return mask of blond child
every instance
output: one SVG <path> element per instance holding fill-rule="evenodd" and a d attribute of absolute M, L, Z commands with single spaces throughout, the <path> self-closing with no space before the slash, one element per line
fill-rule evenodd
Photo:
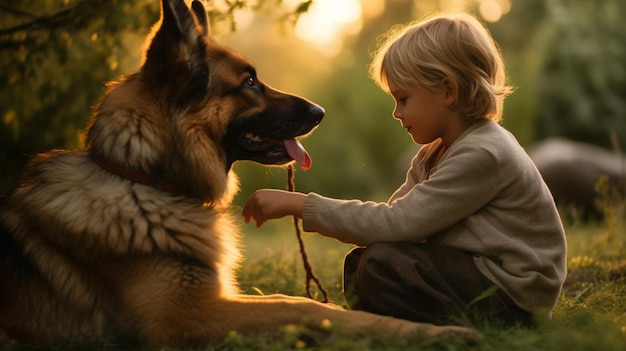
<path fill-rule="evenodd" d="M 481 23 L 467 13 L 437 16 L 392 30 L 378 50 L 370 67 L 370 75 L 382 89 L 391 94 L 396 103 L 393 115 L 416 143 L 424 145 L 413 159 L 405 181 L 384 204 L 368 201 L 331 199 L 314 193 L 305 194 L 271 190 L 259 190 L 248 199 L 242 212 L 246 223 L 253 219 L 259 227 L 267 220 L 292 215 L 303 218 L 303 229 L 357 245 L 346 257 L 344 265 L 344 295 L 352 308 L 415 321 L 437 323 L 459 323 L 469 316 L 509 325 L 520 324 L 529 326 L 538 320 L 549 318 L 559 296 L 566 273 L 566 246 L 563 228 L 551 195 L 534 165 L 512 134 L 500 126 L 504 99 L 512 90 L 507 86 L 502 58 L 494 41 Z"/>

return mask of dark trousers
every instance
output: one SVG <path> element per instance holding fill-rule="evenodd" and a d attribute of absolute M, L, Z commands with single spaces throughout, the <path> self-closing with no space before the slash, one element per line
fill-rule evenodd
<path fill-rule="evenodd" d="M 458 249 L 439 245 L 404 243 L 391 243 L 381 242 L 365 247 L 357 247 L 347 254 L 344 264 L 344 293 L 348 304 L 351 308 L 413 321 L 440 324 L 465 324 L 470 321 L 486 321 L 504 326 L 521 325 L 532 326 L 532 315 L 516 306 L 509 296 L 499 289 L 476 302 L 471 302 L 495 285 L 482 275 L 475 265 L 472 254 Z"/>

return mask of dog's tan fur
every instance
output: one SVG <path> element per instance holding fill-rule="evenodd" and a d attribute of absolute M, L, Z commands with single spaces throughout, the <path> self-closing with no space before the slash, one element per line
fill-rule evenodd
<path fill-rule="evenodd" d="M 201 345 L 222 340 L 230 331 L 250 333 L 278 330 L 288 324 L 302 324 L 318 330 L 326 319 L 348 332 L 386 336 L 422 334 L 428 340 L 454 334 L 472 340 L 480 336 L 471 329 L 420 324 L 341 308 L 303 298 L 283 296 L 246 296 L 239 294 L 232 272 L 239 260 L 238 233 L 229 214 L 228 206 L 237 187 L 230 165 L 239 159 L 281 165 L 291 160 L 275 141 L 308 133 L 322 119 L 323 109 L 303 99 L 273 90 L 256 79 L 252 66 L 241 56 L 211 41 L 205 11 L 199 3 L 193 3 L 191 12 L 182 0 L 163 0 L 161 23 L 155 27 L 141 70 L 111 85 L 92 116 L 84 150 L 54 151 L 37 156 L 28 166 L 22 184 L 2 201 L 0 217 L 0 332 L 17 341 L 43 343 L 84 336 L 103 336 L 141 344 L 158 345 Z M 99 159 L 158 181 L 147 185 L 104 167 Z M 248 132 L 275 140 L 258 144 L 241 137 Z M 166 191 L 164 184 L 174 184 L 177 191 Z M 253 147 L 241 147 L 248 141 Z"/>

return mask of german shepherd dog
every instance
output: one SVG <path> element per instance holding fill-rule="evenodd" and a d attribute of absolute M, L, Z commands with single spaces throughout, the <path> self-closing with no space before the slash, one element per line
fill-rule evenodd
<path fill-rule="evenodd" d="M 162 0 L 160 22 L 155 26 L 140 70 L 111 85 L 94 111 L 88 127 L 85 150 L 56 150 L 36 156 L 27 167 L 22 184 L 2 200 L 0 218 L 0 332 L 13 341 L 43 344 L 80 337 L 102 337 L 137 345 L 203 346 L 220 341 L 233 331 L 243 334 L 278 331 L 285 325 L 295 324 L 322 331 L 326 319 L 348 333 L 407 336 L 421 334 L 427 341 L 454 335 L 471 341 L 481 337 L 474 329 L 415 323 L 342 308 L 304 298 L 280 295 L 249 296 L 238 293 L 233 271 L 239 260 L 238 235 L 228 207 L 238 184 L 230 166 L 238 160 L 249 160 L 273 166 L 297 161 L 307 168 L 308 156 L 296 139 L 318 126 L 325 112 L 322 108 L 302 98 L 280 92 L 260 82 L 252 65 L 242 56 L 215 43 L 210 37 L 205 8 L 195 0 L 189 8 L 183 0 Z"/>

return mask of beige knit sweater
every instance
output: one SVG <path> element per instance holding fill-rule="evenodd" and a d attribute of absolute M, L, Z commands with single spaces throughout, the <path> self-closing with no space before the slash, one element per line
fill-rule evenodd
<path fill-rule="evenodd" d="M 311 192 L 307 197 L 303 213 L 303 227 L 305 231 L 314 232 L 348 243 L 365 246 L 374 242 L 384 241 L 393 242 L 404 241 L 417 243 L 426 240 L 430 242 L 454 247 L 474 253 L 476 266 L 483 274 L 507 293 L 519 307 L 530 312 L 545 314 L 548 318 L 559 296 L 566 274 L 566 242 L 563 228 L 551 194 L 534 165 L 513 135 L 496 123 L 489 120 L 483 120 L 472 124 L 446 151 L 440 139 L 422 147 L 412 162 L 405 181 L 386 203 L 330 199 Z"/>

